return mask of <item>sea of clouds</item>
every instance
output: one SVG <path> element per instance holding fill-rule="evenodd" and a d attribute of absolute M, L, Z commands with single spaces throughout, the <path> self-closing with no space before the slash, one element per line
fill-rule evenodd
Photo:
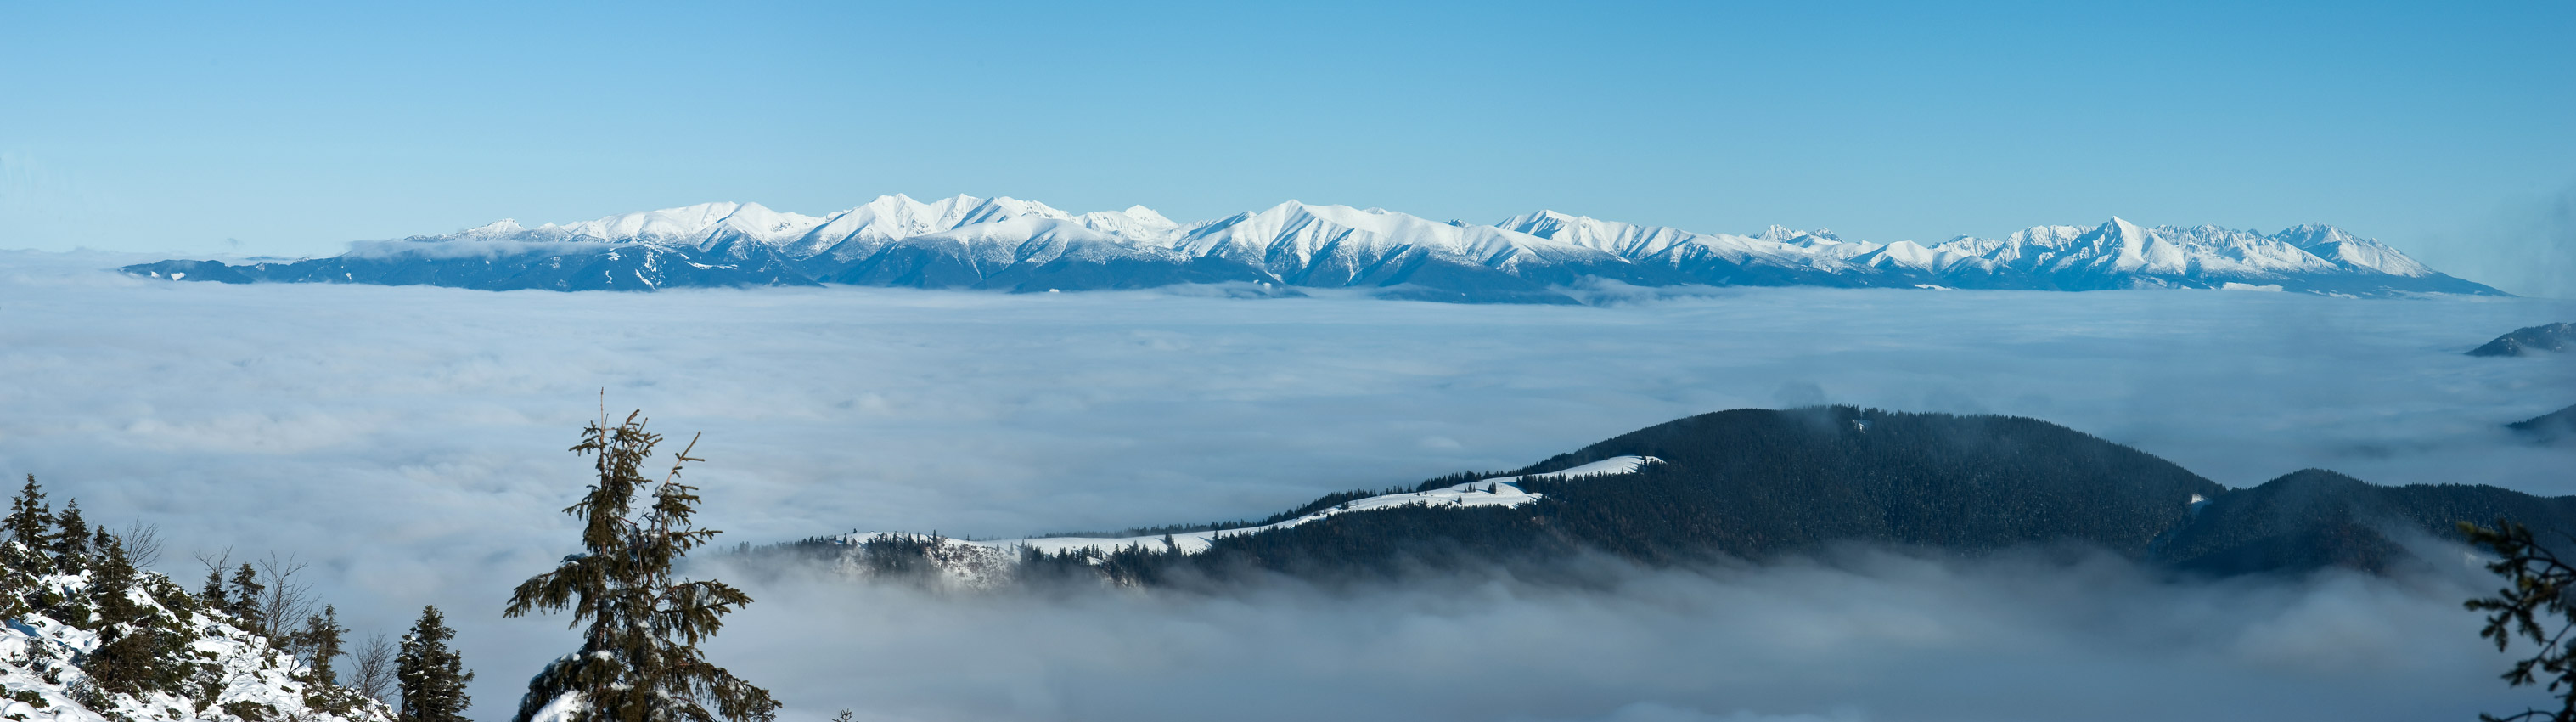
<path fill-rule="evenodd" d="M 1462 470 L 1512 468 L 1622 432 L 1702 411 L 1824 403 L 2034 416 L 2135 446 L 2234 487 L 2317 466 L 2381 483 L 2488 483 L 2543 494 L 2576 494 L 2576 452 L 2517 445 L 2498 426 L 2576 403 L 2576 359 L 2479 359 L 2460 353 L 2512 328 L 2576 318 L 2576 302 L 2529 299 L 2351 300 L 2256 292 L 1970 292 L 1748 288 L 1584 307 L 1468 306 L 1342 298 L 1240 300 L 1151 292 L 1028 295 L 842 288 L 572 294 L 330 285 L 225 285 L 134 280 L 100 270 L 142 258 L 0 251 L 0 472 L 31 472 L 96 520 L 155 523 L 173 544 L 159 568 L 194 584 L 194 553 L 293 554 L 361 631 L 398 631 L 426 603 L 446 609 L 477 678 L 475 718 L 505 720 L 538 664 L 576 644 L 558 618 L 500 619 L 509 588 L 574 548 L 573 526 L 558 511 L 581 493 L 587 464 L 565 450 L 600 412 L 642 408 L 676 442 L 703 431 L 693 472 L 724 545 L 870 529 L 995 536 L 1263 516 L 1333 490 L 1382 487 Z M 764 581 L 716 645 L 716 660 L 776 690 L 799 722 L 851 707 L 863 719 L 1251 719 L 1740 720 L 2433 718 L 2520 705 L 2459 602 L 2482 585 L 2473 568 L 2391 581 L 2345 575 L 2171 584 L 2109 559 L 2040 554 L 1969 560 L 1861 550 L 1769 569 L 1617 570 L 1604 589 L 1541 588 L 1479 575 L 1386 589 L 1315 591 L 1284 581 L 1218 597 L 1113 593 L 962 598 L 812 579 Z"/>

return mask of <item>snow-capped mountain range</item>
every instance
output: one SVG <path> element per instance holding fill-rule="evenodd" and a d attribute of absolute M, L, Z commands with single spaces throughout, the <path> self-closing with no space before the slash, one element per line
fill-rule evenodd
<path fill-rule="evenodd" d="M 1996 240 L 1963 236 L 1934 245 L 1846 241 L 1824 230 L 1798 231 L 1776 226 L 1754 235 L 1703 233 L 1541 211 L 1487 225 L 1435 221 L 1394 211 L 1287 202 L 1262 210 L 1184 225 L 1142 206 L 1077 214 L 1027 200 L 959 195 L 927 202 L 895 194 L 825 217 L 786 213 L 749 203 L 712 203 L 529 228 L 509 219 L 445 235 L 357 243 L 338 257 L 234 265 L 178 260 L 127 267 L 136 275 L 182 280 L 424 284 L 486 289 L 643 290 L 673 287 L 843 284 L 1036 292 L 1155 287 L 1176 284 L 1228 284 L 1238 293 L 1294 296 L 1296 288 L 1362 288 L 1387 297 L 1468 302 L 1573 303 L 1565 289 L 1614 283 L 1638 286 L 1732 285 L 2094 290 L 2129 288 L 2221 288 L 2370 296 L 2425 292 L 2503 295 L 2493 288 L 2438 273 L 2389 246 L 2323 225 L 2305 225 L 2270 234 L 2208 226 L 2141 226 L 2116 218 L 2097 226 L 2037 226 Z"/>

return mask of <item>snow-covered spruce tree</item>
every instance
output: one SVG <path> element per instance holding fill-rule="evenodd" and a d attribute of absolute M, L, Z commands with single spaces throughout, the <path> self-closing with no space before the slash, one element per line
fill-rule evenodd
<path fill-rule="evenodd" d="M 52 570 L 52 559 L 44 552 L 54 518 L 33 475 L 29 474 L 20 494 L 13 499 L 10 514 L 0 525 L 7 528 L 8 538 L 0 541 L 0 616 L 16 618 L 32 612 L 29 603 L 35 578 Z"/>
<path fill-rule="evenodd" d="M 446 644 L 455 632 L 443 625 L 443 615 L 433 606 L 426 606 L 421 617 L 403 639 L 396 660 L 396 682 L 401 693 L 400 722 L 463 722 L 462 711 L 471 703 L 464 686 L 475 676 L 462 668 L 460 655 Z"/>
<path fill-rule="evenodd" d="M 33 474 L 28 474 L 22 492 L 13 499 L 10 513 L 5 522 L 11 545 L 6 559 L 0 559 L 15 569 L 39 571 L 38 566 L 50 567 L 49 562 L 40 551 L 45 548 L 54 517 Z"/>
<path fill-rule="evenodd" d="M 268 586 L 260 581 L 260 575 L 251 563 L 242 563 L 235 572 L 232 582 L 232 594 L 226 611 L 234 616 L 243 628 L 265 634 L 272 622 L 264 613 L 265 609 L 260 603 L 268 590 Z"/>
<path fill-rule="evenodd" d="M 582 500 L 563 511 L 583 521 L 583 552 L 566 557 L 555 570 L 533 577 L 516 588 L 504 616 L 515 617 L 534 611 L 573 610 L 572 627 L 589 624 L 580 650 L 557 660 L 535 676 L 515 718 L 516 722 L 711 722 L 717 720 L 769 722 L 779 706 L 769 693 L 706 661 L 696 645 L 720 630 L 722 617 L 752 601 L 745 593 L 720 582 L 676 579 L 674 565 L 689 551 L 721 532 L 694 527 L 690 519 L 700 499 L 680 476 L 696 440 L 677 455 L 669 473 L 657 484 L 640 472 L 661 436 L 647 432 L 639 410 L 612 427 L 605 416 L 587 427 L 574 453 L 595 456 L 596 480 Z M 651 505 L 635 510 L 636 496 L 649 486 Z"/>

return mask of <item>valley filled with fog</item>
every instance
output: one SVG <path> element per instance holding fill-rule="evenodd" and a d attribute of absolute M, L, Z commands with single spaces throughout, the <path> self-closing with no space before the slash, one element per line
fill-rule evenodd
<path fill-rule="evenodd" d="M 2158 455 L 2231 487 L 2320 466 L 2380 484 L 2483 483 L 2544 495 L 2576 494 L 2576 452 L 2520 444 L 2499 427 L 2576 403 L 2576 357 L 2472 358 L 2461 353 L 2518 327 L 2576 319 L 2576 302 L 2517 298 L 2347 299 L 2237 291 L 2046 292 L 1735 288 L 1689 293 L 1594 290 L 1586 307 L 1455 305 L 1344 297 L 1233 299 L 1187 289 L 1026 295 L 863 288 L 567 293 L 341 285 L 165 283 L 105 272 L 137 255 L 0 253 L 0 473 L 31 473 L 97 520 L 152 522 L 173 545 L 158 569 L 191 583 L 196 552 L 298 554 L 359 633 L 394 630 L 423 603 L 447 609 L 475 680 L 475 718 L 504 718 L 539 664 L 573 645 L 561 618 L 501 619 L 508 588 L 575 548 L 574 522 L 558 512 L 582 491 L 590 465 L 566 451 L 585 421 L 639 407 L 676 442 L 703 431 L 693 472 L 721 547 L 867 529 L 996 536 L 1261 517 L 1330 492 L 1519 466 L 1620 433 L 1702 411 L 1823 404 L 2038 417 Z M 2175 582 L 2075 549 L 1975 559 L 1858 548 L 1776 567 L 1644 570 L 1603 562 L 1602 584 L 1572 590 L 1473 574 L 1393 588 L 1315 590 L 1282 580 L 1227 595 L 1116 593 L 956 598 L 824 578 L 742 577 L 756 599 L 711 647 L 713 660 L 775 690 L 796 722 L 852 707 L 862 719 L 1905 719 L 2429 718 L 2521 706 L 2459 601 L 2488 583 L 2470 566 L 2388 579 L 2349 574 Z M 1999 684 L 2030 690 L 2011 704 L 1982 695 Z"/>

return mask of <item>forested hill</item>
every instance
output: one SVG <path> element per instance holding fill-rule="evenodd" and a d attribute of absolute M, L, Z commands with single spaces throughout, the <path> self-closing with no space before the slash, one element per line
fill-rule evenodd
<path fill-rule="evenodd" d="M 1828 406 L 1785 411 L 1739 410 L 1700 415 L 1641 429 L 1534 465 L 1528 471 L 1548 471 L 1621 455 L 1648 455 L 1667 461 L 1610 483 L 1537 482 L 1530 489 L 1558 501 L 1547 509 L 1565 532 L 1589 544 L 1654 557 L 1706 551 L 1758 557 L 1836 540 L 1868 540 L 1972 550 L 2063 539 L 2081 540 L 2133 555 L 2187 514 L 2193 497 L 2221 494 L 2225 487 L 2157 457 L 2057 425 L 2026 418 L 1905 413 Z"/>
<path fill-rule="evenodd" d="M 2576 442 L 2576 404 L 2560 410 L 2522 421 L 2505 425 L 2509 430 L 2530 440 L 2541 443 L 2565 443 Z"/>
<path fill-rule="evenodd" d="M 2232 490 L 2153 455 L 2054 424 L 2028 418 L 1895 412 L 1835 406 L 1787 410 L 1744 409 L 1699 415 L 1644 428 L 1491 479 L 1449 476 L 1404 491 L 1338 494 L 1266 521 L 1293 523 L 1200 534 L 1187 545 L 1160 530 L 1131 539 L 966 541 L 903 535 L 853 535 L 809 540 L 786 548 L 821 554 L 861 573 L 923 573 L 943 569 L 983 584 L 1024 574 L 1096 570 L 1115 582 L 1148 584 L 1274 572 L 1320 577 L 1399 575 L 1415 569 L 1498 564 L 1536 570 L 1574 555 L 1604 553 L 1655 566 L 1730 559 L 1760 562 L 1846 543 L 1873 543 L 1978 553 L 2025 545 L 2089 545 L 2153 565 L 2224 574 L 2310 569 L 2336 565 L 2383 572 L 2400 566 L 2418 538 L 2457 538 L 2452 523 L 2510 517 L 2536 528 L 2576 530 L 2576 497 L 2543 498 L 2492 487 L 2463 485 L 2380 487 L 2322 470 L 2298 472 L 2250 489 Z M 1642 458 L 1615 473 L 1571 477 L 1528 476 Z"/>
<path fill-rule="evenodd" d="M 2407 562 L 2409 537 L 2457 538 L 2452 526 L 2460 520 L 2491 525 L 2501 517 L 2541 530 L 2576 531 L 2576 497 L 2540 497 L 2490 486 L 2449 484 L 2390 487 L 2374 485 L 2332 471 L 2309 469 L 2286 475 L 2256 487 L 2218 496 L 2156 549 L 2158 559 L 2184 568 L 2223 573 L 2340 566 L 2383 572 Z"/>
<path fill-rule="evenodd" d="M 2576 348 L 2576 324 L 2562 322 L 2522 328 L 2505 334 L 2467 353 L 2472 356 L 2525 356 L 2563 353 Z"/>
<path fill-rule="evenodd" d="M 1186 563 L 1201 568 L 1240 566 L 1305 573 L 1396 569 L 1411 563 L 1543 558 L 1588 551 L 1604 552 L 1654 565 L 1732 558 L 1762 560 L 1842 542 L 1875 542 L 1979 552 L 2023 544 L 2077 542 L 2143 558 L 2156 538 L 2188 517 L 2194 498 L 2225 494 L 2226 488 L 2162 459 L 2060 426 L 2026 418 L 1890 412 L 1837 406 L 1780 411 L 1749 409 L 1703 414 L 1631 432 L 1514 472 L 1539 474 L 1619 456 L 1646 456 L 1663 460 L 1623 475 L 1521 482 L 1543 499 L 1526 507 L 1457 510 L 1427 507 L 1345 515 L 1285 530 L 1221 540 Z"/>

